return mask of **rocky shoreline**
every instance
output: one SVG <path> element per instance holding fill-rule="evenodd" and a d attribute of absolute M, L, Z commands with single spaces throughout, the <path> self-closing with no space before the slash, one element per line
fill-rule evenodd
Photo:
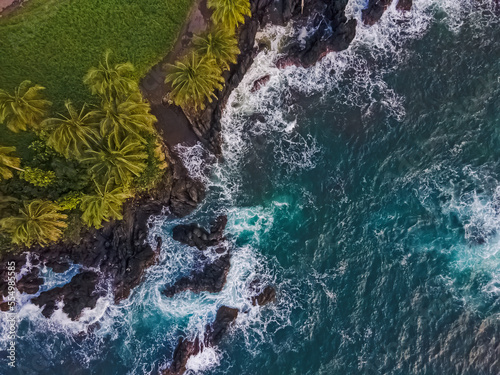
<path fill-rule="evenodd" d="M 41 307 L 43 316 L 49 317 L 56 311 L 59 300 L 64 302 L 63 312 L 75 321 L 80 317 L 84 308 L 93 308 L 102 295 L 97 286 L 102 279 L 111 284 L 116 303 L 129 297 L 131 290 L 141 283 L 145 270 L 156 262 L 161 246 L 161 238 L 157 237 L 155 248 L 148 243 L 149 218 L 167 212 L 181 218 L 192 212 L 205 197 L 205 188 L 202 183 L 191 178 L 174 149 L 175 143 L 169 137 L 168 130 L 176 126 L 179 133 L 177 143 L 198 140 L 217 157 L 221 157 L 221 116 L 232 90 L 237 87 L 252 64 L 260 48 L 254 44 L 257 30 L 269 24 L 282 25 L 292 20 L 299 25 L 312 25 L 315 31 L 299 44 L 298 38 L 292 38 L 285 47 L 286 57 L 277 62 L 278 68 L 292 64 L 307 67 L 315 63 L 329 52 L 346 49 L 355 36 L 356 20 L 346 18 L 345 10 L 348 0 L 274 0 L 251 0 L 252 17 L 238 30 L 240 53 L 237 64 L 223 74 L 227 85 L 217 94 L 218 100 L 208 105 L 202 113 L 194 117 L 162 102 L 163 89 L 157 85 L 145 86 L 148 79 L 158 82 L 162 80 L 162 69 L 154 68 L 141 84 L 145 97 L 151 101 L 152 111 L 158 119 L 157 127 L 165 142 L 165 152 L 170 165 L 157 189 L 135 198 L 125 205 L 123 221 L 109 223 L 99 230 L 87 230 L 77 244 L 60 243 L 44 248 L 33 248 L 21 254 L 6 254 L 0 260 L 0 279 L 7 281 L 7 262 L 15 260 L 17 273 L 27 264 L 31 265 L 16 285 L 21 293 L 37 294 L 44 280 L 39 277 L 42 266 L 51 267 L 54 272 L 66 272 L 71 263 L 80 264 L 83 270 L 66 285 L 40 293 L 31 302 Z M 203 266 L 166 288 L 163 293 L 167 298 L 188 289 L 196 293 L 203 291 L 217 293 L 223 288 L 230 265 L 231 251 L 222 245 L 227 218 L 219 217 L 208 231 L 195 224 L 175 227 L 173 235 L 175 240 L 200 249 L 199 262 Z M 182 374 L 189 356 L 199 353 L 206 346 L 217 345 L 238 315 L 237 310 L 222 306 L 219 310 L 213 324 L 206 327 L 205 341 L 180 339 L 171 366 L 163 374 Z M 251 304 L 262 305 L 275 301 L 276 292 L 272 286 L 261 284 L 257 279 L 248 286 L 253 294 Z M 369 25 L 391 1 L 371 0 L 367 9 L 366 21 Z M 202 0 L 193 14 L 197 17 L 206 11 L 206 2 Z M 209 248 L 217 255 L 215 261 L 208 261 L 204 253 Z M 7 297 L 7 282 L 0 283 L 0 295 Z M 405 10 L 412 0 L 398 0 Z M 265 78 L 253 85 L 257 89 L 266 84 Z M 0 309 L 5 310 L 9 307 L 0 301 Z M 193 33 L 189 26 L 183 33 Z M 173 126 L 169 121 L 177 121 Z"/>

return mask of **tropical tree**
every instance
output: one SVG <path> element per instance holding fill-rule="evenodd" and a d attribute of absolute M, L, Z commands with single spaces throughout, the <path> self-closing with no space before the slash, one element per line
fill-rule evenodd
<path fill-rule="evenodd" d="M 115 186 L 114 181 L 111 179 L 106 182 L 104 186 L 97 183 L 96 184 L 95 194 L 83 196 L 80 207 L 83 212 L 81 217 L 83 222 L 88 226 L 93 226 L 97 228 L 102 227 L 102 222 L 112 220 L 120 220 L 123 218 L 122 213 L 122 206 L 126 199 L 132 196 L 123 186 Z"/>
<path fill-rule="evenodd" d="M 0 146 L 0 181 L 3 179 L 9 179 L 13 177 L 12 169 L 17 169 L 15 170 L 24 171 L 20 167 L 20 158 L 10 155 L 12 153 L 16 151 L 16 147 L 12 147 Z"/>
<path fill-rule="evenodd" d="M 117 99 L 113 99 L 109 101 L 103 101 L 101 107 L 91 113 L 92 117 L 97 119 L 100 123 L 100 131 L 102 137 L 109 137 L 109 140 L 113 142 L 117 145 L 121 144 L 123 139 L 131 135 L 144 142 L 143 133 L 153 133 L 154 129 L 153 125 L 156 121 L 156 117 L 150 113 L 150 105 L 144 101 L 141 94 L 138 92 L 131 95 L 123 101 Z"/>
<path fill-rule="evenodd" d="M 222 72 L 215 59 L 206 56 L 201 58 L 193 52 L 191 55 L 175 63 L 175 65 L 169 65 L 171 71 L 166 77 L 165 83 L 171 82 L 172 89 L 170 96 L 176 104 L 182 107 L 193 107 L 196 111 L 198 108 L 205 109 L 205 99 L 212 103 L 212 98 L 216 96 L 214 92 L 217 89 L 222 89 L 224 81 L 221 75 Z"/>
<path fill-rule="evenodd" d="M 53 202 L 38 199 L 30 202 L 24 202 L 22 208 L 20 208 L 17 216 L 9 217 L 0 220 L 0 227 L 11 236 L 12 242 L 16 244 L 23 244 L 29 246 L 36 244 L 43 246 L 56 241 L 62 236 L 62 229 L 68 227 L 64 221 L 67 217 L 67 215 L 62 214 L 58 205 Z"/>
<path fill-rule="evenodd" d="M 99 150 L 87 150 L 87 156 L 81 160 L 89 163 L 91 173 L 100 181 L 107 181 L 114 178 L 116 183 L 123 186 L 128 186 L 134 177 L 138 177 L 146 167 L 145 161 L 148 157 L 143 145 L 137 140 L 127 136 L 118 147 L 114 142 L 108 143 L 104 143 Z"/>
<path fill-rule="evenodd" d="M 218 65 L 222 66 L 224 70 L 229 69 L 229 63 L 235 64 L 240 51 L 238 47 L 238 42 L 234 34 L 223 28 L 219 28 L 215 30 L 198 36 L 195 36 L 193 42 L 197 52 L 202 56 L 207 56 L 210 58 L 215 59 Z"/>
<path fill-rule="evenodd" d="M 43 121 L 42 126 L 48 129 L 50 133 L 46 143 L 67 158 L 75 157 L 78 158 L 82 156 L 84 148 L 90 149 L 93 143 L 97 142 L 100 137 L 96 122 L 91 113 L 85 113 L 85 104 L 79 112 L 75 109 L 70 101 L 66 101 L 65 106 L 69 115 L 59 114 L 60 118 L 50 118 Z"/>
<path fill-rule="evenodd" d="M 212 19 L 214 24 L 223 26 L 233 33 L 238 24 L 245 22 L 245 16 L 251 16 L 250 0 L 208 0 L 207 3 L 208 8 L 213 10 Z"/>
<path fill-rule="evenodd" d="M 110 62 L 111 51 L 107 50 L 104 55 L 104 60 L 99 62 L 98 67 L 92 67 L 84 77 L 84 83 L 89 86 L 92 93 L 100 95 L 106 100 L 123 96 L 127 97 L 133 92 L 139 91 L 137 81 L 131 77 L 135 69 L 133 65 L 129 62 L 112 65 Z"/>
<path fill-rule="evenodd" d="M 34 85 L 28 80 L 21 82 L 20 86 L 15 89 L 14 94 L 10 94 L 4 90 L 0 90 L 0 123 L 4 123 L 13 132 L 25 131 L 29 127 L 36 130 L 40 129 L 40 124 L 52 102 L 43 99 L 42 92 L 45 88 L 39 85 Z"/>

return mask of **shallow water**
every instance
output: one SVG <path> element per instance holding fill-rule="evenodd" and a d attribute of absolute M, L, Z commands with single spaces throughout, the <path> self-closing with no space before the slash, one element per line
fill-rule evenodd
<path fill-rule="evenodd" d="M 259 37 L 272 40 L 272 49 L 260 55 L 238 89 L 233 92 L 223 120 L 225 161 L 206 172 L 201 161 L 205 152 L 201 146 L 179 148 L 193 175 L 209 184 L 207 201 L 190 217 L 174 221 L 156 217 L 151 236 L 159 234 L 164 239 L 160 263 L 148 271 L 146 281 L 118 306 L 111 305 L 112 295 L 100 300 L 97 308 L 84 314 L 83 322 L 75 323 L 60 315 L 46 321 L 24 295 L 18 337 L 18 369 L 13 371 L 0 364 L 1 374 L 154 374 L 169 363 L 179 335 L 198 335 L 222 304 L 246 310 L 222 345 L 191 359 L 187 367 L 196 374 L 500 374 L 498 338 L 500 333 L 500 108 L 500 27 L 488 1 L 450 1 L 414 0 L 414 9 L 406 17 L 392 7 L 375 27 L 358 27 L 358 35 L 349 50 L 329 55 L 312 69 L 290 67 L 281 71 L 273 66 L 284 39 L 293 31 L 293 27 L 266 29 Z M 170 299 L 161 296 L 162 287 L 189 272 L 194 250 L 173 241 L 170 231 L 178 223 L 197 221 L 205 225 L 220 212 L 228 215 L 228 245 L 234 252 L 227 284 L 221 294 L 182 294 Z M 247 285 L 256 275 L 277 286 L 278 303 L 261 309 L 248 305 Z M 270 82 L 256 93 L 249 92 L 254 80 L 270 73 Z M 358 0 L 349 4 L 349 14 L 359 19 L 365 1 Z M 65 281 L 47 270 L 46 277 L 54 287 Z M 102 326 L 88 335 L 77 335 L 98 320 Z M 72 267 L 65 276 L 67 281 L 78 270 Z"/>

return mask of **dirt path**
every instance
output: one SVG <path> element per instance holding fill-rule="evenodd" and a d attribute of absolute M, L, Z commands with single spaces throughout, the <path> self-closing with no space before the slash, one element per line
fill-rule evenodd
<path fill-rule="evenodd" d="M 188 145 L 194 145 L 198 139 L 189 124 L 188 120 L 180 108 L 173 105 L 163 104 L 162 99 L 166 95 L 165 74 L 165 65 L 174 63 L 176 59 L 186 53 L 190 42 L 194 34 L 197 34 L 207 29 L 210 16 L 210 12 L 206 6 L 206 0 L 199 0 L 194 4 L 187 21 L 185 25 L 181 31 L 176 43 L 173 48 L 163 60 L 152 68 L 146 76 L 140 81 L 140 86 L 144 96 L 150 102 L 152 114 L 156 116 L 158 120 L 157 127 L 164 139 L 167 145 L 171 148 L 180 143 Z"/>
<path fill-rule="evenodd" d="M 4 16 L 10 13 L 22 5 L 22 3 L 26 1 L 27 0 L 0 0 L 0 16 Z"/>

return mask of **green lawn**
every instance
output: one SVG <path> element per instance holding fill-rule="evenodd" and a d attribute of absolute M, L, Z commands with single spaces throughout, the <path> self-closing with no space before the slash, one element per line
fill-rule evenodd
<path fill-rule="evenodd" d="M 11 90 L 23 80 L 28 79 L 47 88 L 46 95 L 54 104 L 54 108 L 61 108 L 65 99 L 69 99 L 78 104 L 93 101 L 82 81 L 83 76 L 90 67 L 96 65 L 106 49 L 112 49 L 115 61 L 129 61 L 135 64 L 137 77 L 143 76 L 151 67 L 162 59 L 172 47 L 194 0 L 30 0 L 24 8 L 0 20 L 0 88 Z M 0 134 L 5 132 L 3 127 Z"/>

